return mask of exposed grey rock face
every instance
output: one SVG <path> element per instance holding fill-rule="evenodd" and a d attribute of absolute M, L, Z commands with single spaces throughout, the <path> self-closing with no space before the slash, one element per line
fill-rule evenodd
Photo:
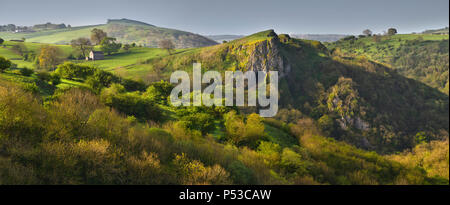
<path fill-rule="evenodd" d="M 282 78 L 288 74 L 291 70 L 291 67 L 288 62 L 284 59 L 280 53 L 280 49 L 279 47 L 280 43 L 278 37 L 275 37 L 268 40 L 263 41 L 257 45 L 253 51 L 250 55 L 249 60 L 247 64 L 247 70 L 256 71 L 279 71 L 279 77 Z"/>
<path fill-rule="evenodd" d="M 354 127 L 354 128 L 365 131 L 369 129 L 370 128 L 369 123 L 368 123 L 360 118 L 361 117 L 353 117 L 353 118 L 346 116 L 342 117 L 340 118 L 342 119 L 337 120 L 339 124 L 342 129 L 346 129 L 350 126 Z"/>

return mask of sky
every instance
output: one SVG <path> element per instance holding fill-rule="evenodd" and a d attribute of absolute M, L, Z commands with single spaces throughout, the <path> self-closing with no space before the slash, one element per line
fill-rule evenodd
<path fill-rule="evenodd" d="M 107 19 L 115 19 L 124 18 L 142 21 L 156 26 L 183 30 L 204 35 L 225 34 L 233 34 L 246 35 L 273 28 L 277 33 L 300 34 L 359 34 L 365 29 L 370 29 L 375 33 L 381 33 L 391 27 L 397 28 L 399 33 L 420 32 L 427 29 L 443 28 L 449 25 L 449 0 L 69 0 L 0 0 L 0 25 L 8 24 L 23 25 L 27 26 L 49 22 L 69 24 L 73 26 L 104 24 Z"/>

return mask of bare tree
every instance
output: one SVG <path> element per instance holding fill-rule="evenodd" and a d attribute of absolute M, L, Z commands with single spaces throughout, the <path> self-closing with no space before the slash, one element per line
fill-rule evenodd
<path fill-rule="evenodd" d="M 87 38 L 86 38 L 80 37 L 82 38 L 75 39 L 71 41 L 71 46 L 76 49 L 81 51 L 82 54 L 85 58 L 86 56 L 86 51 L 88 51 L 93 48 L 92 47 L 91 41 Z"/>
<path fill-rule="evenodd" d="M 171 56 L 172 52 L 175 48 L 175 46 L 171 40 L 165 39 L 167 40 L 163 40 L 159 42 L 159 47 L 163 49 L 167 50 L 167 51 Z"/>

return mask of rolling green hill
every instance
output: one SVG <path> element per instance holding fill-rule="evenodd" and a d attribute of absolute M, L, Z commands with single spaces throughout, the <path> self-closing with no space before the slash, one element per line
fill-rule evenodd
<path fill-rule="evenodd" d="M 417 133 L 425 132 L 431 139 L 440 139 L 448 134 L 448 105 L 449 101 L 448 96 L 422 83 L 403 77 L 387 66 L 363 57 L 342 57 L 331 55 L 329 50 L 318 41 L 292 39 L 285 35 L 277 35 L 272 31 L 266 31 L 227 43 L 210 47 L 194 49 L 169 56 L 158 58 L 151 58 L 138 67 L 127 69 L 128 73 L 138 72 L 142 75 L 147 75 L 158 70 L 162 71 L 161 77 L 167 80 L 173 70 L 183 70 L 190 71 L 193 62 L 201 62 L 204 70 L 278 70 L 281 76 L 280 85 L 280 102 L 283 108 L 296 108 L 302 113 L 317 120 L 329 119 L 330 133 L 334 138 L 346 141 L 359 147 L 385 152 L 398 151 L 412 147 L 417 143 L 415 138 Z"/>
<path fill-rule="evenodd" d="M 0 75 L 0 169 L 0 184 L 448 184 L 448 159 L 449 101 L 448 96 L 422 83 L 400 75 L 387 66 L 360 56 L 351 57 L 335 55 L 318 41 L 294 39 L 268 30 L 223 44 L 203 48 L 179 49 L 171 55 L 161 49 L 151 48 L 133 48 L 128 52 L 122 51 L 95 62 L 75 61 L 74 66 L 89 65 L 84 74 L 68 77 L 58 70 L 51 73 L 62 75 L 62 80 L 57 84 L 37 72 L 25 77 L 18 69 L 10 69 Z M 202 71 L 215 70 L 222 72 L 229 70 L 279 70 L 280 111 L 274 118 L 260 119 L 253 108 L 211 107 L 171 107 L 167 100 L 172 86 L 165 82 L 175 70 L 191 71 L 193 62 L 202 62 Z M 6 48 L 0 48 L 0 52 L 14 58 L 9 48 L 12 42 L 6 42 Z M 24 43 L 32 49 L 39 49 L 40 44 Z M 70 46 L 61 45 L 61 49 L 70 54 Z M 124 80 L 124 78 L 132 78 L 146 83 Z M 144 81 L 150 75 L 152 80 Z"/>
<path fill-rule="evenodd" d="M 129 44 L 134 43 L 148 47 L 158 47 L 158 42 L 164 39 L 168 39 L 172 40 L 177 48 L 203 47 L 217 44 L 216 42 L 200 35 L 172 29 L 157 27 L 152 25 L 137 21 L 125 19 L 111 19 L 106 24 L 85 26 L 48 30 L 41 30 L 36 32 L 22 33 L 0 32 L 0 37 L 6 40 L 25 38 L 27 42 L 32 42 L 56 44 L 69 44 L 71 40 L 81 37 L 90 37 L 90 31 L 95 28 L 101 29 L 107 32 L 108 36 L 115 37 L 120 42 L 124 44 L 127 43 Z"/>
<path fill-rule="evenodd" d="M 439 29 L 435 29 L 427 30 L 421 33 L 426 34 L 438 34 L 436 35 L 444 34 L 448 35 L 449 33 L 449 27 L 444 27 L 446 28 Z"/>
<path fill-rule="evenodd" d="M 449 35 L 417 34 L 398 34 L 400 35 L 389 36 L 369 37 L 345 40 L 341 40 L 327 45 L 337 55 L 353 57 L 358 56 L 365 56 L 370 59 L 387 65 L 402 75 L 425 83 L 428 85 L 438 89 L 447 94 L 449 93 Z"/>

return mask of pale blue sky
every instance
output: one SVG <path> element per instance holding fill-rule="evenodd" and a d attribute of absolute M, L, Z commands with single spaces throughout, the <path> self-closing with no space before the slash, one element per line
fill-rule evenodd
<path fill-rule="evenodd" d="M 241 34 L 245 35 L 272 28 L 279 33 L 314 33 L 359 34 L 362 30 L 369 28 L 377 34 L 390 27 L 395 27 L 401 33 L 419 32 L 428 29 L 446 27 L 449 23 L 449 0 L 290 0 L 69 0 L 0 0 L 0 25 L 11 23 L 18 25 L 32 25 L 46 22 L 71 24 L 73 26 L 105 23 L 106 19 L 119 18 L 125 18 L 137 20 L 163 27 L 174 28 L 202 34 Z"/>

